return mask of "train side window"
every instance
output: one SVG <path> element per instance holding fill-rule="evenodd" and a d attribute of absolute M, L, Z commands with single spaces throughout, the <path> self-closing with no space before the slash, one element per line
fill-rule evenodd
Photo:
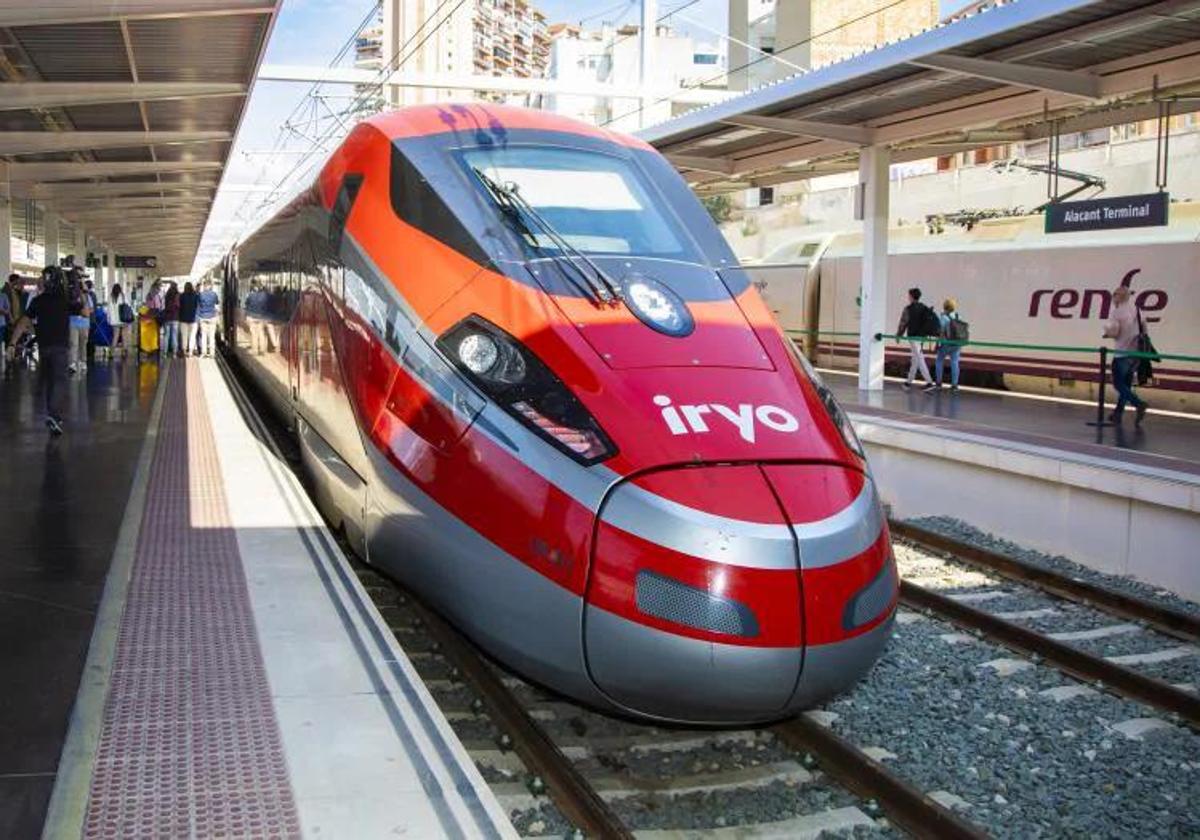
<path fill-rule="evenodd" d="M 339 252 L 344 234 L 345 226 L 364 179 L 363 175 L 356 173 L 349 173 L 344 177 L 332 210 L 329 226 L 328 238 L 335 254 Z"/>

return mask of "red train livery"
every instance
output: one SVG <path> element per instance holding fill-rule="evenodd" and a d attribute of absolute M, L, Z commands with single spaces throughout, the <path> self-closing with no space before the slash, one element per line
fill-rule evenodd
<path fill-rule="evenodd" d="M 643 142 L 545 113 L 484 104 L 407 108 L 364 121 L 337 148 L 313 185 L 231 252 L 225 262 L 228 344 L 295 429 L 323 511 L 369 562 L 401 579 L 499 660 L 536 681 L 601 708 L 671 721 L 734 723 L 780 718 L 842 692 L 871 667 L 889 634 L 899 587 L 887 529 L 861 447 L 828 390 L 782 334 L 706 212 L 668 163 Z"/>

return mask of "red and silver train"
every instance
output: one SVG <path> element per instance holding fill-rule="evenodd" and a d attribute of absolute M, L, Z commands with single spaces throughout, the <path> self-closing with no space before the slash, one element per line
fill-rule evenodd
<path fill-rule="evenodd" d="M 356 126 L 311 186 L 226 258 L 227 338 L 238 358 L 296 430 L 321 508 L 369 561 L 403 581 L 498 659 L 536 681 L 601 708 L 672 721 L 727 723 L 771 720 L 811 706 L 849 687 L 871 667 L 890 634 L 899 585 L 887 529 L 860 444 L 828 390 L 783 335 L 707 213 L 667 162 L 643 142 L 545 113 L 487 105 L 413 106 Z"/>

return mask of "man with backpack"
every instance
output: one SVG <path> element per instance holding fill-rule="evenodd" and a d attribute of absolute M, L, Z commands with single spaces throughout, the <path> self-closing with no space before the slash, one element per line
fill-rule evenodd
<path fill-rule="evenodd" d="M 958 314 L 956 301 L 952 298 L 947 298 L 943 303 L 943 312 L 939 315 L 940 327 L 940 339 L 938 343 L 935 363 L 936 383 L 938 389 L 942 387 L 943 380 L 944 362 L 948 358 L 950 362 L 951 374 L 951 390 L 958 390 L 960 367 L 960 353 L 963 345 L 969 341 L 969 324 Z"/>
<path fill-rule="evenodd" d="M 936 313 L 928 306 L 920 302 L 921 290 L 915 287 L 908 290 L 908 302 L 903 311 L 896 332 L 896 336 L 908 336 L 911 359 L 907 378 L 902 387 L 906 390 L 910 389 L 917 373 L 920 373 L 926 384 L 923 390 L 930 391 L 936 388 L 923 355 L 922 343 L 926 340 L 939 338 L 941 331 L 941 323 Z"/>
<path fill-rule="evenodd" d="M 42 273 L 41 291 L 29 304 L 24 314 L 17 323 L 14 333 L 14 345 L 29 328 L 31 321 L 35 323 L 38 349 L 40 371 L 46 403 L 46 424 L 52 435 L 61 435 L 63 431 L 63 397 L 66 387 L 70 329 L 70 305 L 63 271 L 57 266 L 47 266 Z"/>

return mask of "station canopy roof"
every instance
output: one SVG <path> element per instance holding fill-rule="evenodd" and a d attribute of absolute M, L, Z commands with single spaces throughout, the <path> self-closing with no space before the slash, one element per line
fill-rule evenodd
<path fill-rule="evenodd" d="M 11 197 L 34 199 L 120 254 L 156 256 L 160 275 L 189 273 L 281 0 L 0 0 L 0 155 Z"/>
<path fill-rule="evenodd" d="M 701 194 L 770 185 L 857 169 L 860 147 L 877 144 L 891 147 L 893 162 L 909 161 L 1050 136 L 1054 120 L 1062 134 L 1157 118 L 1161 101 L 1170 100 L 1173 114 L 1200 110 L 1200 0 L 1010 0 L 983 5 L 975 13 L 829 66 L 796 75 L 642 130 L 638 135 L 662 151 Z"/>

